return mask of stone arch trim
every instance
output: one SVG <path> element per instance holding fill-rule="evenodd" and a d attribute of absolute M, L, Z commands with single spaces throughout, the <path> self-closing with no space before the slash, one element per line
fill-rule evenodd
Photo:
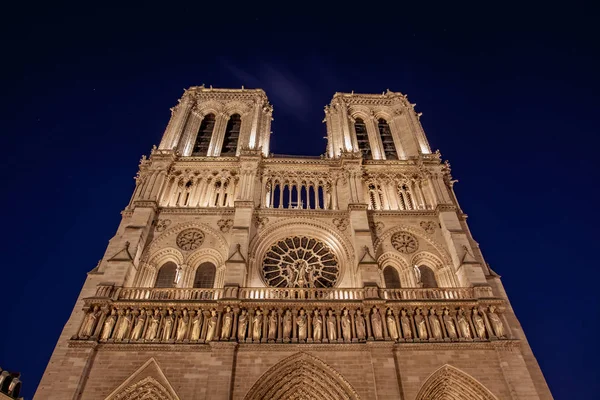
<path fill-rule="evenodd" d="M 403 288 L 412 287 L 416 286 L 412 269 L 405 259 L 397 253 L 393 251 L 388 251 L 377 258 L 381 280 L 381 282 L 385 282 L 383 274 L 384 268 L 388 266 L 394 267 L 399 276 L 402 289 Z"/>
<path fill-rule="evenodd" d="M 401 231 L 405 231 L 412 234 L 422 240 L 426 242 L 436 249 L 444 265 L 452 265 L 452 261 L 451 258 L 443 246 L 429 236 L 424 234 L 418 229 L 414 227 L 405 225 L 398 225 L 386 231 L 379 237 L 375 243 L 374 247 L 376 252 L 378 252 L 382 244 L 387 240 L 394 234 Z"/>
<path fill-rule="evenodd" d="M 218 269 L 224 267 L 225 261 L 220 252 L 210 248 L 202 248 L 187 256 L 186 262 L 189 266 L 192 271 L 195 271 L 201 264 L 205 262 L 209 262 L 213 264 Z"/>
<path fill-rule="evenodd" d="M 415 400 L 499 400 L 489 390 L 473 377 L 466 373 L 450 365 L 446 364 L 431 374 L 424 383 L 417 395 Z"/>
<path fill-rule="evenodd" d="M 415 254 L 411 259 L 411 265 L 424 265 L 430 267 L 432 271 L 436 272 L 444 268 L 444 264 L 440 258 L 426 251 L 422 251 Z"/>
<path fill-rule="evenodd" d="M 127 379 L 112 392 L 107 396 L 105 400 L 181 400 L 175 391 L 154 358 L 150 358 Z M 149 375 L 142 379 L 138 380 L 139 377 L 151 373 L 156 377 Z"/>
<path fill-rule="evenodd" d="M 266 226 L 264 229 L 254 236 L 249 246 L 248 253 L 254 255 L 251 261 L 251 273 L 259 275 L 262 282 L 262 277 L 260 273 L 260 267 L 263 257 L 266 252 L 275 241 L 286 237 L 293 236 L 292 232 L 297 235 L 307 235 L 323 241 L 331 248 L 338 257 L 340 264 L 340 275 L 337 284 L 343 281 L 348 273 L 352 275 L 354 271 L 355 257 L 353 246 L 346 237 L 341 235 L 337 232 L 336 228 L 323 222 L 305 218 L 289 218 L 281 222 L 277 222 Z"/>
<path fill-rule="evenodd" d="M 297 353 L 277 363 L 260 377 L 245 396 L 243 400 L 255 400 L 270 399 L 274 400 L 315 398 L 326 400 L 336 400 L 340 399 L 351 400 L 360 400 L 359 396 L 355 389 L 334 369 L 318 358 L 306 353 Z"/>
<path fill-rule="evenodd" d="M 208 225 L 195 222 L 184 223 L 178 224 L 168 229 L 150 243 L 144 252 L 145 254 L 142 258 L 143 262 L 147 260 L 163 247 L 165 242 L 170 238 L 176 235 L 182 231 L 189 228 L 197 228 L 201 230 L 206 234 L 209 234 L 215 238 L 216 238 L 218 245 L 218 251 L 222 258 L 226 258 L 228 244 L 222 234 Z"/>
<path fill-rule="evenodd" d="M 174 248 L 170 247 L 166 247 L 157 251 L 149 257 L 147 264 L 153 270 L 158 270 L 165 262 L 171 261 L 178 265 L 183 264 L 184 258 L 183 254 L 178 250 Z"/>

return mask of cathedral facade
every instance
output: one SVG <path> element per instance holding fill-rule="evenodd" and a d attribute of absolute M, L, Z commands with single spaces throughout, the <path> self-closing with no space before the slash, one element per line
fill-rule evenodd
<path fill-rule="evenodd" d="M 388 91 L 382 94 L 336 93 L 325 111 L 328 147 L 321 157 L 285 156 L 270 153 L 269 144 L 273 108 L 261 89 L 215 89 L 202 86 L 187 89 L 175 107 L 159 146 L 141 159 L 135 189 L 118 228 L 99 264 L 89 273 L 75 307 L 62 333 L 34 398 L 39 400 L 248 399 L 429 399 L 552 399 L 550 391 L 497 275 L 487 265 L 454 194 L 450 165 L 429 147 L 417 113 L 404 94 Z"/>

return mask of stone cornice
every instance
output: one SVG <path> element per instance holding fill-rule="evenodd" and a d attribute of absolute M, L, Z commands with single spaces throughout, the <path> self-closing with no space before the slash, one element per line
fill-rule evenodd
<path fill-rule="evenodd" d="M 159 213 L 164 214 L 183 214 L 181 215 L 190 214 L 215 215 L 215 216 L 228 215 L 233 215 L 235 212 L 235 208 L 231 207 L 209 207 L 205 208 L 187 207 L 159 207 Z"/>

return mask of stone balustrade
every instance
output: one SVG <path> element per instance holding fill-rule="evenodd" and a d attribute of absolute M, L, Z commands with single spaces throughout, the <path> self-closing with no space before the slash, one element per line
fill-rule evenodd
<path fill-rule="evenodd" d="M 382 340 L 401 342 L 487 341 L 512 338 L 504 313 L 505 305 L 504 300 L 490 297 L 476 297 L 477 293 L 490 294 L 489 290 L 470 288 L 380 289 L 375 287 L 318 289 L 298 288 L 246 288 L 228 287 L 221 289 L 184 289 L 124 288 L 108 285 L 99 285 L 96 296 L 85 299 L 85 314 L 78 332 L 71 340 L 119 343 L 203 343 L 213 341 L 234 341 L 248 343 L 351 343 Z"/>

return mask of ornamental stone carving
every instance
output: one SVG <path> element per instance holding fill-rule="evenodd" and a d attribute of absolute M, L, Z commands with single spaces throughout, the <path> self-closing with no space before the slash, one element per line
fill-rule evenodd
<path fill-rule="evenodd" d="M 382 233 L 385 226 L 383 222 L 372 222 L 370 225 L 371 230 L 377 235 L 379 235 Z"/>
<path fill-rule="evenodd" d="M 436 228 L 436 224 L 432 221 L 421 221 L 420 223 L 420 227 L 426 232 L 429 234 L 433 234 L 434 233 Z"/>
<path fill-rule="evenodd" d="M 333 287 L 336 283 L 340 274 L 337 257 L 327 245 L 319 240 L 303 236 L 295 236 L 277 241 L 265 255 L 263 261 L 263 278 L 268 285 L 274 287 L 305 287 L 322 288 Z"/>
<path fill-rule="evenodd" d="M 205 235 L 201 230 L 192 228 L 191 229 L 187 229 L 180 232 L 176 239 L 176 243 L 182 250 L 189 251 L 195 250 L 201 246 L 204 240 Z"/>
<path fill-rule="evenodd" d="M 261 230 L 269 221 L 270 220 L 266 217 L 255 216 L 254 219 L 254 223 L 258 230 Z"/>
<path fill-rule="evenodd" d="M 417 251 L 419 246 L 418 241 L 414 236 L 406 232 L 396 232 L 391 238 L 391 242 L 393 246 L 398 252 L 406 254 L 411 254 Z"/>
<path fill-rule="evenodd" d="M 347 218 L 334 218 L 333 220 L 333 224 L 341 231 L 345 231 L 349 225 L 349 219 Z"/>
<path fill-rule="evenodd" d="M 229 231 L 233 225 L 233 220 L 231 219 L 221 219 L 217 221 L 217 225 L 219 228 L 221 232 L 225 233 L 229 232 Z"/>
<path fill-rule="evenodd" d="M 161 232 L 165 230 L 171 223 L 171 220 L 167 219 L 161 219 L 160 221 L 159 219 L 156 225 L 156 230 L 157 232 Z"/>

